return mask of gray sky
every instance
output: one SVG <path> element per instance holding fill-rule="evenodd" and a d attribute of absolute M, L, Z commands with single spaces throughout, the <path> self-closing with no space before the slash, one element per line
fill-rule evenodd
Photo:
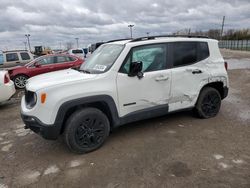
<path fill-rule="evenodd" d="M 75 38 L 78 37 L 80 46 L 83 47 L 90 43 L 120 38 L 126 38 L 130 36 L 128 24 L 134 24 L 133 33 L 134 37 L 145 36 L 148 31 L 151 35 L 162 34 L 167 34 L 189 28 L 193 31 L 197 30 L 220 29 L 223 15 L 226 15 L 225 29 L 237 29 L 250 27 L 250 0 L 194 0 L 190 1 L 186 0 L 92 0 L 44 0 L 40 1 L 36 0 L 0 0 L 0 49 L 7 50 L 24 48 L 25 34 L 30 33 L 30 38 L 31 46 L 39 45 L 50 46 L 54 48 L 64 47 L 67 42 L 71 42 L 77 44 Z"/>

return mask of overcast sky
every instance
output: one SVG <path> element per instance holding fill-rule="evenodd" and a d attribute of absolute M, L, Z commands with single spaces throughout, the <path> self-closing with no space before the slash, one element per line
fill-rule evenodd
<path fill-rule="evenodd" d="M 119 38 L 126 38 L 130 36 L 128 24 L 134 24 L 133 33 L 133 37 L 145 36 L 148 31 L 151 35 L 160 34 L 167 34 L 189 28 L 193 31 L 197 30 L 220 29 L 223 15 L 226 15 L 225 25 L 225 29 L 229 29 L 250 28 L 250 0 L 152 0 L 56 0 L 0 0 L 0 49 L 7 50 L 24 48 L 25 34 L 29 33 L 31 46 L 39 45 L 48 46 L 55 48 L 64 47 L 67 42 L 72 42 L 75 46 L 76 42 L 75 38 L 79 38 L 79 46 L 84 47 L 90 43 L 109 40 Z"/>

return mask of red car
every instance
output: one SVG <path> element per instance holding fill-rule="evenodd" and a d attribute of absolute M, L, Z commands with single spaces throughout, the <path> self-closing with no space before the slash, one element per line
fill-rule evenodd
<path fill-rule="evenodd" d="M 75 56 L 70 55 L 66 54 L 57 54 L 55 55 L 48 55 L 42 56 L 38 58 L 23 66 L 14 67 L 9 69 L 8 70 L 10 77 L 13 81 L 15 85 L 16 88 L 21 89 L 25 87 L 26 82 L 28 78 L 41 74 L 59 70 L 71 68 L 79 68 L 83 62 L 83 60 Z"/>

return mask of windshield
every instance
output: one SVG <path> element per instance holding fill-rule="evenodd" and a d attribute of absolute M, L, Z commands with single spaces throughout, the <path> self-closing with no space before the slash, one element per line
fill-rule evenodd
<path fill-rule="evenodd" d="M 83 63 L 80 69 L 82 71 L 88 72 L 91 73 L 102 73 L 108 71 L 111 67 L 120 54 L 124 47 L 124 45 L 116 44 L 105 44 L 107 45 L 102 45 L 94 51 L 94 53 L 89 57 L 85 63 Z"/>

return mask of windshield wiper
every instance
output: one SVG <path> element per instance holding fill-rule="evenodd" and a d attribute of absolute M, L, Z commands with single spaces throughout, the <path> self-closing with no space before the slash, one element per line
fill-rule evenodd
<path fill-rule="evenodd" d="M 91 74 L 91 72 L 87 70 L 82 69 L 78 71 L 83 72 L 88 74 Z"/>

